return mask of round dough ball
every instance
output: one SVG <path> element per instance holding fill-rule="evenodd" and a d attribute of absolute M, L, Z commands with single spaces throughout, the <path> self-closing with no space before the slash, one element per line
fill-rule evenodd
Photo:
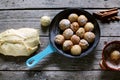
<path fill-rule="evenodd" d="M 71 38 L 71 40 L 73 43 L 74 44 L 79 44 L 80 40 L 79 36 L 75 35 L 74 34 Z"/>
<path fill-rule="evenodd" d="M 76 22 L 78 18 L 78 15 L 75 13 L 73 13 L 69 15 L 68 18 L 70 21 L 71 22 Z"/>
<path fill-rule="evenodd" d="M 93 31 L 94 27 L 94 25 L 90 22 L 89 22 L 85 24 L 84 28 L 86 32 L 91 31 Z"/>
<path fill-rule="evenodd" d="M 49 26 L 51 22 L 51 21 L 50 17 L 46 16 L 42 16 L 40 20 L 42 26 Z"/>
<path fill-rule="evenodd" d="M 110 55 L 111 60 L 118 61 L 116 60 L 120 59 L 120 52 L 116 50 L 114 51 L 110 54 Z"/>
<path fill-rule="evenodd" d="M 76 31 L 76 35 L 80 37 L 81 38 L 83 38 L 85 33 L 85 32 L 84 28 L 80 28 Z"/>
<path fill-rule="evenodd" d="M 63 35 L 58 34 L 58 35 L 55 36 L 55 43 L 59 44 L 59 45 L 63 44 L 64 40 L 65 40 Z"/>
<path fill-rule="evenodd" d="M 79 43 L 79 44 L 83 50 L 87 49 L 89 45 L 89 44 L 85 39 L 81 39 Z"/>
<path fill-rule="evenodd" d="M 70 27 L 73 31 L 74 32 L 76 32 L 79 28 L 79 24 L 77 22 L 73 22 Z"/>
<path fill-rule="evenodd" d="M 90 43 L 92 43 L 93 42 L 95 38 L 95 34 L 92 32 L 86 32 L 84 35 L 84 39 L 88 41 Z"/>
<path fill-rule="evenodd" d="M 72 46 L 71 50 L 71 54 L 74 55 L 80 55 L 82 51 L 81 47 L 79 45 L 75 45 L 73 46 Z"/>
<path fill-rule="evenodd" d="M 59 22 L 59 26 L 61 30 L 64 30 L 70 27 L 71 24 L 69 20 L 67 19 L 63 19 Z"/>
<path fill-rule="evenodd" d="M 88 20 L 84 15 L 80 15 L 78 18 L 78 22 L 80 26 L 84 26 L 87 22 Z"/>
<path fill-rule="evenodd" d="M 73 34 L 73 31 L 72 30 L 68 28 L 69 29 L 66 29 L 63 33 L 64 38 L 65 36 L 65 39 L 70 39 Z"/>
<path fill-rule="evenodd" d="M 73 45 L 72 41 L 70 40 L 65 40 L 63 44 L 63 51 L 69 51 Z"/>

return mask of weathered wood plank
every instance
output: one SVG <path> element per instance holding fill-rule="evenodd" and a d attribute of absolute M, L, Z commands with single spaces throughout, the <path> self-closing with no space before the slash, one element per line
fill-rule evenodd
<path fill-rule="evenodd" d="M 17 71 L 0 71 L 0 76 L 1 80 L 81 80 L 79 79 L 84 80 L 118 80 L 120 79 L 120 75 L 119 77 L 120 73 L 119 72 L 109 71 L 40 71 L 34 72 L 36 71 L 29 71 L 31 72 L 27 71 L 19 71 L 21 72 Z"/>
<path fill-rule="evenodd" d="M 116 7 L 120 7 L 119 4 L 120 6 L 120 1 L 118 0 L 113 0 L 115 1 L 111 0 L 91 0 L 93 1 L 89 0 L 64 0 L 64 2 L 61 0 L 35 0 L 37 1 L 31 0 L 1 0 L 0 3 L 0 9 L 9 9 L 22 8 L 26 8 L 24 9 L 29 8 L 58 8 L 73 7 L 77 7 L 92 8 L 105 8 Z"/>
<path fill-rule="evenodd" d="M 48 32 L 49 34 L 48 30 L 43 30 L 43 28 L 41 28 L 40 21 L 40 17 L 44 15 L 47 15 L 51 17 L 51 19 L 58 13 L 62 10 L 32 10 L 28 11 L 26 10 L 22 10 L 20 11 L 0 11 L 0 32 L 5 30 L 9 28 L 16 28 L 14 29 L 24 27 L 38 28 L 40 31 L 40 35 L 48 36 Z M 120 36 L 120 31 L 119 31 L 120 29 L 119 22 L 115 21 L 116 22 L 106 23 L 102 23 L 99 21 L 98 21 L 101 31 L 101 36 Z M 89 11 L 91 13 L 98 10 L 98 9 L 91 10 L 87 9 L 87 11 Z"/>
<path fill-rule="evenodd" d="M 30 20 L 25 20 L 27 21 L 23 20 L 19 22 L 0 22 L 0 32 L 7 30 L 5 29 L 10 29 L 11 28 L 16 29 L 26 27 L 35 28 L 39 29 L 40 33 L 40 35 L 44 36 L 48 36 L 49 32 L 47 31 L 50 31 L 46 28 L 41 28 L 41 26 L 39 20 L 40 19 L 36 20 L 36 23 L 35 21 L 31 22 L 28 21 Z M 99 22 L 99 24 L 101 32 L 101 36 L 109 36 L 113 37 L 113 36 L 117 37 L 118 36 L 119 38 L 120 34 L 120 30 L 119 32 L 120 28 L 119 22 L 113 22 L 104 24 Z M 45 29 L 47 30 L 44 30 Z"/>
<path fill-rule="evenodd" d="M 99 42 L 96 48 L 96 50 L 101 51 L 106 44 L 112 41 L 119 41 L 120 39 L 120 37 L 101 37 Z M 43 48 L 44 48 L 48 45 L 49 41 L 49 37 L 42 37 L 40 38 L 41 42 L 41 50 L 43 50 Z"/>
<path fill-rule="evenodd" d="M 120 40 L 120 37 L 101 37 L 101 39 L 97 47 L 94 51 L 94 52 L 87 56 L 81 59 L 74 59 L 68 58 L 62 55 L 57 53 L 51 54 L 44 58 L 39 64 L 35 66 L 36 67 L 32 69 L 34 70 L 96 70 L 100 69 L 99 62 L 101 58 L 101 54 L 102 52 L 101 50 L 103 49 L 104 45 L 106 42 L 110 42 L 114 40 Z M 29 57 L 13 57 L 0 55 L 0 64 L 1 62 L 0 67 L 1 65 L 0 70 L 28 70 L 30 69 L 26 67 L 25 62 L 30 56 Z M 47 46 L 48 42 L 48 37 L 41 37 L 41 46 L 39 50 L 32 55 L 31 56 L 32 56 L 41 51 Z"/>
<path fill-rule="evenodd" d="M 40 62 L 35 68 L 31 69 L 27 68 L 25 64 L 25 61 L 31 56 L 27 57 L 13 57 L 0 55 L 0 80 L 27 80 L 80 80 L 78 79 L 87 80 L 119 80 L 120 78 L 120 74 L 119 72 L 105 71 L 100 71 L 99 60 L 100 62 L 102 50 L 106 42 L 110 42 L 114 40 L 120 40 L 120 31 L 119 22 L 113 22 L 104 24 L 98 21 L 100 25 L 101 33 L 101 38 L 99 43 L 97 47 L 94 51 L 94 52 L 87 56 L 81 59 L 71 59 L 57 53 L 56 53 L 49 55 Z M 101 10 L 106 8 L 119 7 L 120 9 L 120 1 L 118 0 L 92 0 L 64 0 L 64 4 L 62 0 L 13 0 L 0 0 L 0 32 L 5 30 L 9 28 L 15 28 L 27 27 L 36 28 L 40 30 L 41 41 L 42 43 L 40 49 L 36 51 L 33 55 L 34 55 L 40 51 L 42 51 L 47 45 L 49 41 L 48 36 L 48 30 L 43 31 L 43 30 L 40 25 L 40 17 L 44 15 L 48 15 L 52 18 L 60 11 L 68 7 L 75 7 L 84 8 L 91 13 L 94 11 Z M 42 37 L 45 36 L 47 37 Z"/>

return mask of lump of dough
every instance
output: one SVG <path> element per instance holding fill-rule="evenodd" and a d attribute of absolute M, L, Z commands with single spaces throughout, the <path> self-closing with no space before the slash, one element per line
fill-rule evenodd
<path fill-rule="evenodd" d="M 9 29 L 1 33 L 0 34 L 0 53 L 4 55 L 15 56 L 28 56 L 33 53 L 37 50 L 38 46 L 40 43 L 39 35 L 38 30 L 31 28 L 22 28 L 18 29 L 14 30 L 16 29 Z"/>

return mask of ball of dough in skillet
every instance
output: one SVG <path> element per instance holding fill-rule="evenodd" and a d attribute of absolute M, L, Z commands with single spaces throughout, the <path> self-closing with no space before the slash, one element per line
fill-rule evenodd
<path fill-rule="evenodd" d="M 90 43 L 92 43 L 93 42 L 95 38 L 95 34 L 92 32 L 86 32 L 84 35 L 84 39 L 88 41 Z"/>
<path fill-rule="evenodd" d="M 78 22 L 80 26 L 84 26 L 87 22 L 88 20 L 86 16 L 84 15 L 80 15 L 78 18 Z"/>
<path fill-rule="evenodd" d="M 73 45 L 72 41 L 70 40 L 65 40 L 63 44 L 63 51 L 69 51 Z"/>
<path fill-rule="evenodd" d="M 63 35 L 58 34 L 58 35 L 55 36 L 55 43 L 60 44 L 58 45 L 62 45 L 65 39 Z"/>
<path fill-rule="evenodd" d="M 72 44 L 79 44 L 80 40 L 80 37 L 76 35 L 74 35 L 71 37 L 71 41 L 74 43 Z"/>
<path fill-rule="evenodd" d="M 72 46 L 71 50 L 71 54 L 74 55 L 80 55 L 82 51 L 81 47 L 79 45 L 75 45 L 73 46 Z"/>
<path fill-rule="evenodd" d="M 69 15 L 68 18 L 72 24 L 73 21 L 74 22 L 76 22 L 78 18 L 78 15 L 75 13 L 73 13 Z"/>
<path fill-rule="evenodd" d="M 89 46 L 89 44 L 85 39 L 81 39 L 79 43 L 79 44 L 83 50 L 87 49 Z"/>
<path fill-rule="evenodd" d="M 87 22 L 84 27 L 85 31 L 88 32 L 89 31 L 93 31 L 94 27 L 94 26 L 91 22 Z"/>
<path fill-rule="evenodd" d="M 76 35 L 80 37 L 81 38 L 83 38 L 85 33 L 85 32 L 84 28 L 80 28 L 76 31 Z"/>
<path fill-rule="evenodd" d="M 73 31 L 72 30 L 68 28 L 69 29 L 66 29 L 63 33 L 63 37 L 64 35 L 65 39 L 70 39 L 72 37 L 73 33 Z"/>
<path fill-rule="evenodd" d="M 79 28 L 79 24 L 77 22 L 73 22 L 70 27 L 73 31 L 74 32 L 76 32 Z"/>
<path fill-rule="evenodd" d="M 64 30 L 70 27 L 71 24 L 69 20 L 67 19 L 62 19 L 59 23 L 59 28 L 62 30 Z"/>

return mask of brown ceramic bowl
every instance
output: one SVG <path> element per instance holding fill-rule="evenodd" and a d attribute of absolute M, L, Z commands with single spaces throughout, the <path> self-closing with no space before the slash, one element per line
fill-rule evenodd
<path fill-rule="evenodd" d="M 120 51 L 120 41 L 113 41 L 109 43 L 104 47 L 104 48 L 102 52 L 102 59 L 99 64 L 101 65 L 99 66 L 103 69 L 111 70 L 115 70 L 120 71 L 120 62 L 117 64 L 114 63 L 110 58 L 110 54 L 115 50 Z"/>

